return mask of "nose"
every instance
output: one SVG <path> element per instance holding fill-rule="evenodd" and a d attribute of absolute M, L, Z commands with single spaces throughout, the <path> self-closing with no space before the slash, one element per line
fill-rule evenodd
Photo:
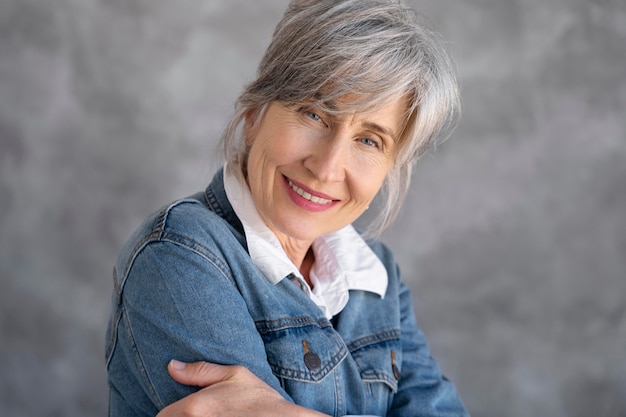
<path fill-rule="evenodd" d="M 346 175 L 346 170 L 348 169 L 349 151 L 349 146 L 350 141 L 346 141 L 339 133 L 336 133 L 325 140 L 320 140 L 313 149 L 304 161 L 304 165 L 320 182 L 339 182 L 344 180 Z"/>

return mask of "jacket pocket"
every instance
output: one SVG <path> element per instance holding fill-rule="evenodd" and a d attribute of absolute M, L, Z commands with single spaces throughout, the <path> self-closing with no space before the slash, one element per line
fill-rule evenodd
<path fill-rule="evenodd" d="M 362 379 L 365 383 L 370 384 L 370 391 L 379 391 L 389 394 L 396 393 L 398 389 L 398 383 L 401 377 L 401 373 L 402 355 L 399 330 L 390 330 L 359 339 L 353 342 L 348 345 L 349 350 L 359 369 Z M 381 391 L 381 387 L 376 388 L 376 384 L 381 384 L 386 388 Z"/>
<path fill-rule="evenodd" d="M 319 320 L 309 317 L 300 317 L 298 318 L 286 318 L 277 320 L 257 322 L 257 328 L 264 342 L 268 361 L 274 374 L 281 379 L 289 379 L 304 382 L 320 382 L 334 370 L 344 359 L 348 353 L 346 346 L 327 320 Z"/>

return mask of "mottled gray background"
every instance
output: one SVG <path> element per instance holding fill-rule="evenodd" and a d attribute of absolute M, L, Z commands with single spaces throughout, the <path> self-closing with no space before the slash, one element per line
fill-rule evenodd
<path fill-rule="evenodd" d="M 420 321 L 443 368 L 457 384 L 473 416 L 626 417 L 626 4 L 623 0 L 420 0 L 415 3 L 443 34 L 458 65 L 465 107 L 463 120 L 453 138 L 420 161 L 411 192 L 397 224 L 386 234 L 414 291 Z M 5 416 L 105 416 L 107 397 L 103 353 L 103 334 L 108 312 L 112 264 L 118 248 L 146 214 L 174 198 L 202 189 L 216 167 L 215 142 L 241 85 L 249 80 L 286 1 L 198 0 L 0 0 L 0 409 Z"/>

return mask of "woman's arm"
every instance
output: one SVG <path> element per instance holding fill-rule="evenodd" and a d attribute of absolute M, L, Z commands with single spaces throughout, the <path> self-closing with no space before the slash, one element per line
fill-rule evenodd
<path fill-rule="evenodd" d="M 172 360 L 168 366 L 168 370 L 173 379 L 184 385 L 204 387 L 203 389 L 172 404 L 161 411 L 156 417 L 210 417 L 214 416 L 233 417 L 245 416 L 250 417 L 329 417 L 325 414 L 304 408 L 287 401 L 278 393 L 245 368 L 240 366 L 224 366 L 203 362 L 188 364 Z"/>
<path fill-rule="evenodd" d="M 187 364 L 172 360 L 168 366 L 168 370 L 173 379 L 182 384 L 203 387 L 203 389 L 180 400 L 163 409 L 156 417 L 210 417 L 214 416 L 235 417 L 243 416 L 248 417 L 329 417 L 328 415 L 290 403 L 245 368 L 238 366 L 224 366 L 201 362 Z M 375 416 L 344 416 L 348 417 L 377 417 Z"/>
<path fill-rule="evenodd" d="M 188 362 L 205 361 L 223 364 L 244 366 L 289 402 L 290 398 L 283 390 L 267 362 L 265 347 L 246 305 L 224 262 L 208 249 L 181 240 L 181 244 L 168 241 L 150 242 L 132 258 L 132 265 L 123 276 L 118 277 L 120 292 L 112 322 L 111 351 L 107 365 L 111 395 L 110 407 L 112 415 L 137 416 L 154 416 L 165 406 L 198 390 L 198 388 L 180 385 L 170 377 L 167 371 L 167 364 L 174 357 Z"/>

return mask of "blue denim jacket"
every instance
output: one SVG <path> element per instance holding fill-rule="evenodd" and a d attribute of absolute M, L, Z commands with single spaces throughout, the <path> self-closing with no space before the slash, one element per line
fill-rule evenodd
<path fill-rule="evenodd" d="M 167 373 L 167 363 L 174 358 L 189 362 L 202 360 L 222 364 L 236 364 L 245 366 L 290 401 L 333 416 L 364 415 L 409 417 L 426 416 L 468 416 L 453 385 L 442 375 L 415 320 L 408 288 L 400 280 L 400 274 L 390 251 L 382 243 L 374 242 L 370 246 L 388 269 L 389 283 L 385 297 L 362 291 L 351 291 L 347 306 L 330 321 L 305 293 L 287 278 L 273 286 L 253 264 L 248 254 L 242 226 L 226 198 L 221 169 L 204 192 L 173 203 L 148 218 L 123 247 L 114 270 L 113 308 L 107 333 L 106 350 L 111 416 L 155 416 L 161 408 L 199 389 L 178 384 Z"/>

